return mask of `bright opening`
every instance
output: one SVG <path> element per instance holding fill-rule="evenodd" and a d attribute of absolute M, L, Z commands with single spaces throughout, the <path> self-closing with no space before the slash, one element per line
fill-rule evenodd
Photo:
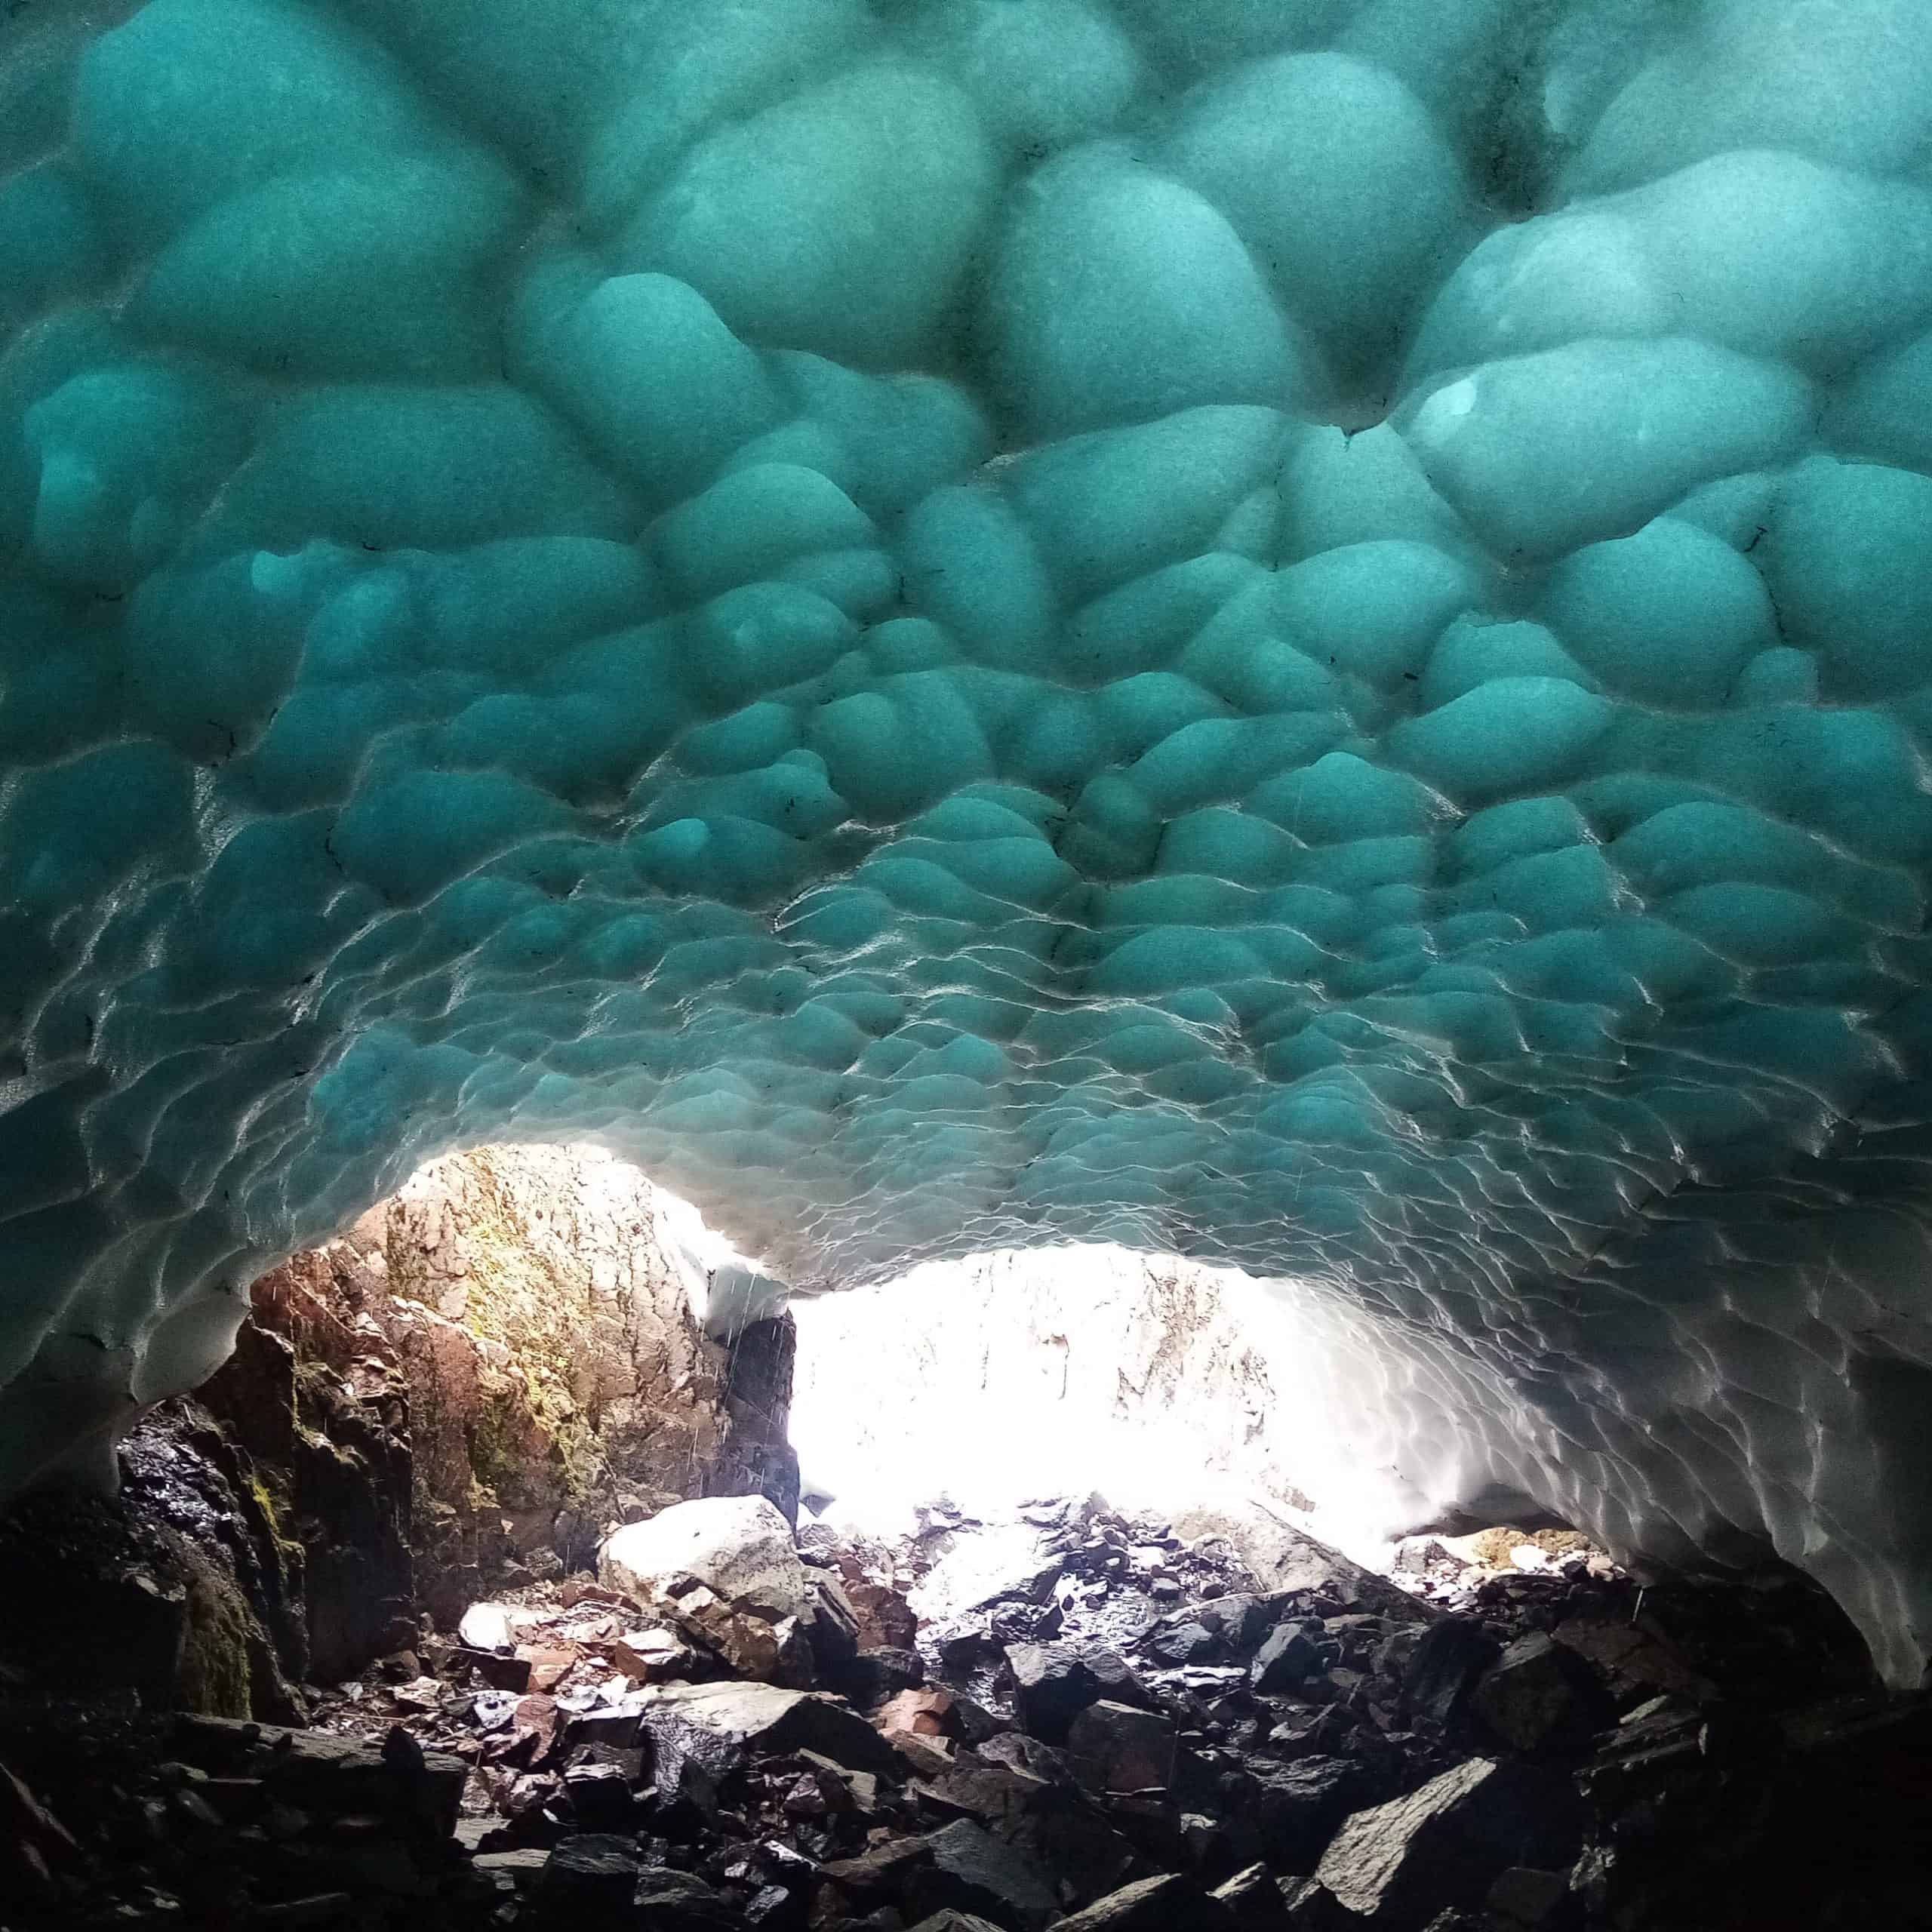
<path fill-rule="evenodd" d="M 1319 1289 L 1106 1246 L 1005 1251 L 918 1268 L 888 1284 L 792 1302 L 799 1340 L 791 1426 L 806 1488 L 839 1526 L 884 1534 L 941 1497 L 983 1517 L 1008 1514 L 1026 1500 L 1099 1491 L 1118 1508 L 1168 1512 L 1236 1497 L 1258 1502 L 1362 1561 L 1380 1567 L 1391 1540 L 1430 1513 L 1429 1498 L 1404 1467 L 1412 1449 L 1387 1401 L 1389 1363 L 1358 1320 Z"/>

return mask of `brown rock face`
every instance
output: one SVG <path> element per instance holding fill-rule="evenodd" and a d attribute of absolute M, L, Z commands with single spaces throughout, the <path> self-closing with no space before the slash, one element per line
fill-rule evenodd
<path fill-rule="evenodd" d="M 298 1601 L 306 1675 L 321 1682 L 339 1680 L 412 1637 L 414 1584 L 412 1551 L 415 1484 L 405 1384 L 392 1351 L 370 1309 L 383 1295 L 383 1278 L 355 1237 L 293 1258 L 255 1284 L 254 1318 L 243 1326 L 235 1355 L 200 1392 L 201 1400 L 252 1461 L 261 1500 L 275 1513 L 277 1535 L 303 1553 Z"/>
<path fill-rule="evenodd" d="M 663 1220 L 663 1201 L 637 1170 L 590 1148 L 481 1149 L 435 1162 L 339 1240 L 294 1257 L 257 1281 L 235 1354 L 200 1396 L 253 1460 L 286 1539 L 306 1556 L 295 1605 L 303 1668 L 320 1681 L 341 1678 L 408 1639 L 406 1618 L 419 1605 L 445 1626 L 493 1589 L 589 1564 L 606 1527 L 697 1497 L 764 1494 L 790 1519 L 797 1509 L 797 1465 L 786 1438 L 795 1338 L 789 1316 L 755 1322 L 727 1343 L 704 1334 Z"/>

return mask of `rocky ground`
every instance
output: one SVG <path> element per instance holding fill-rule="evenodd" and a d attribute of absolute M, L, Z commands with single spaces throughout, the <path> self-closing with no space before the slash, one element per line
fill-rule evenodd
<path fill-rule="evenodd" d="M 1582 1929 L 1824 1932 L 1932 1925 L 1932 1729 L 1923 1700 L 1881 1695 L 1842 1620 L 1801 1580 L 1642 1587 L 1571 1538 L 1409 1545 L 1402 1589 L 1272 1521 L 1128 1519 L 1097 1498 L 1045 1501 L 998 1525 L 935 1509 L 893 1544 L 853 1543 L 808 1516 L 797 1537 L 770 1502 L 755 1497 L 688 1502 L 615 1533 L 588 1571 L 470 1607 L 453 1633 L 423 1632 L 356 1681 L 315 1694 L 311 1726 L 146 1714 L 134 1693 L 78 1707 L 53 1682 L 0 1685 L 0 1927 L 774 1927 L 774 1932 L 1582 1932 Z"/>

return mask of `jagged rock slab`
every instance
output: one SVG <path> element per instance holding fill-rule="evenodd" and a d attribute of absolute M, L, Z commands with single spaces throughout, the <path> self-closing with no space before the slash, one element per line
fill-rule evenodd
<path fill-rule="evenodd" d="M 1234 1932 L 1237 1922 L 1225 1903 L 1188 1878 L 1171 1872 L 1136 1882 L 1097 1900 L 1057 1922 L 1069 1932 Z"/>
<path fill-rule="evenodd" d="M 1320 1888 L 1347 1915 L 1342 1923 L 1383 1929 L 1411 1927 L 1428 1916 L 1420 1908 L 1478 1903 L 1498 1874 L 1511 1866 L 1567 1865 L 1577 1848 L 1577 1807 L 1546 1774 L 1481 1758 L 1455 1766 L 1412 1792 L 1347 1818 L 1323 1854 L 1313 1875 Z"/>
<path fill-rule="evenodd" d="M 1211 1896 L 1225 1908 L 1241 1932 L 1287 1932 L 1288 1919 L 1281 1883 L 1265 1863 L 1257 1863 L 1246 1867 L 1214 1888 Z"/>
<path fill-rule="evenodd" d="M 1058 1903 L 1045 1875 L 1022 1849 L 997 1839 L 971 1820 L 961 1819 L 928 1835 L 924 1842 L 931 1856 L 912 1870 L 909 1894 L 914 1911 L 923 1915 L 949 1906 L 988 1918 L 1011 1932 L 1038 1932 L 1057 1912 Z"/>

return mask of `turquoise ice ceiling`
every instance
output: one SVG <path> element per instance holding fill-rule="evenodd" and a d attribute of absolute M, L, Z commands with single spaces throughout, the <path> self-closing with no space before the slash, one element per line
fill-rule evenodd
<path fill-rule="evenodd" d="M 453 1143 L 571 1136 L 608 1141 L 801 1288 L 878 1279 L 915 1260 L 1017 1242 L 1112 1238 L 1319 1283 L 1390 1364 L 1385 1396 L 1476 1479 L 1525 1487 L 1635 1550 L 1777 1547 L 1827 1580 L 1903 1677 L 1932 1641 L 1931 961 L 1924 928 L 1932 817 L 1932 17 L 1921 0 L 155 0 L 144 7 L 41 0 L 0 29 L 0 1459 L 14 1474 L 91 1462 L 138 1402 L 192 1383 L 223 1353 L 255 1271 L 336 1228 Z"/>

